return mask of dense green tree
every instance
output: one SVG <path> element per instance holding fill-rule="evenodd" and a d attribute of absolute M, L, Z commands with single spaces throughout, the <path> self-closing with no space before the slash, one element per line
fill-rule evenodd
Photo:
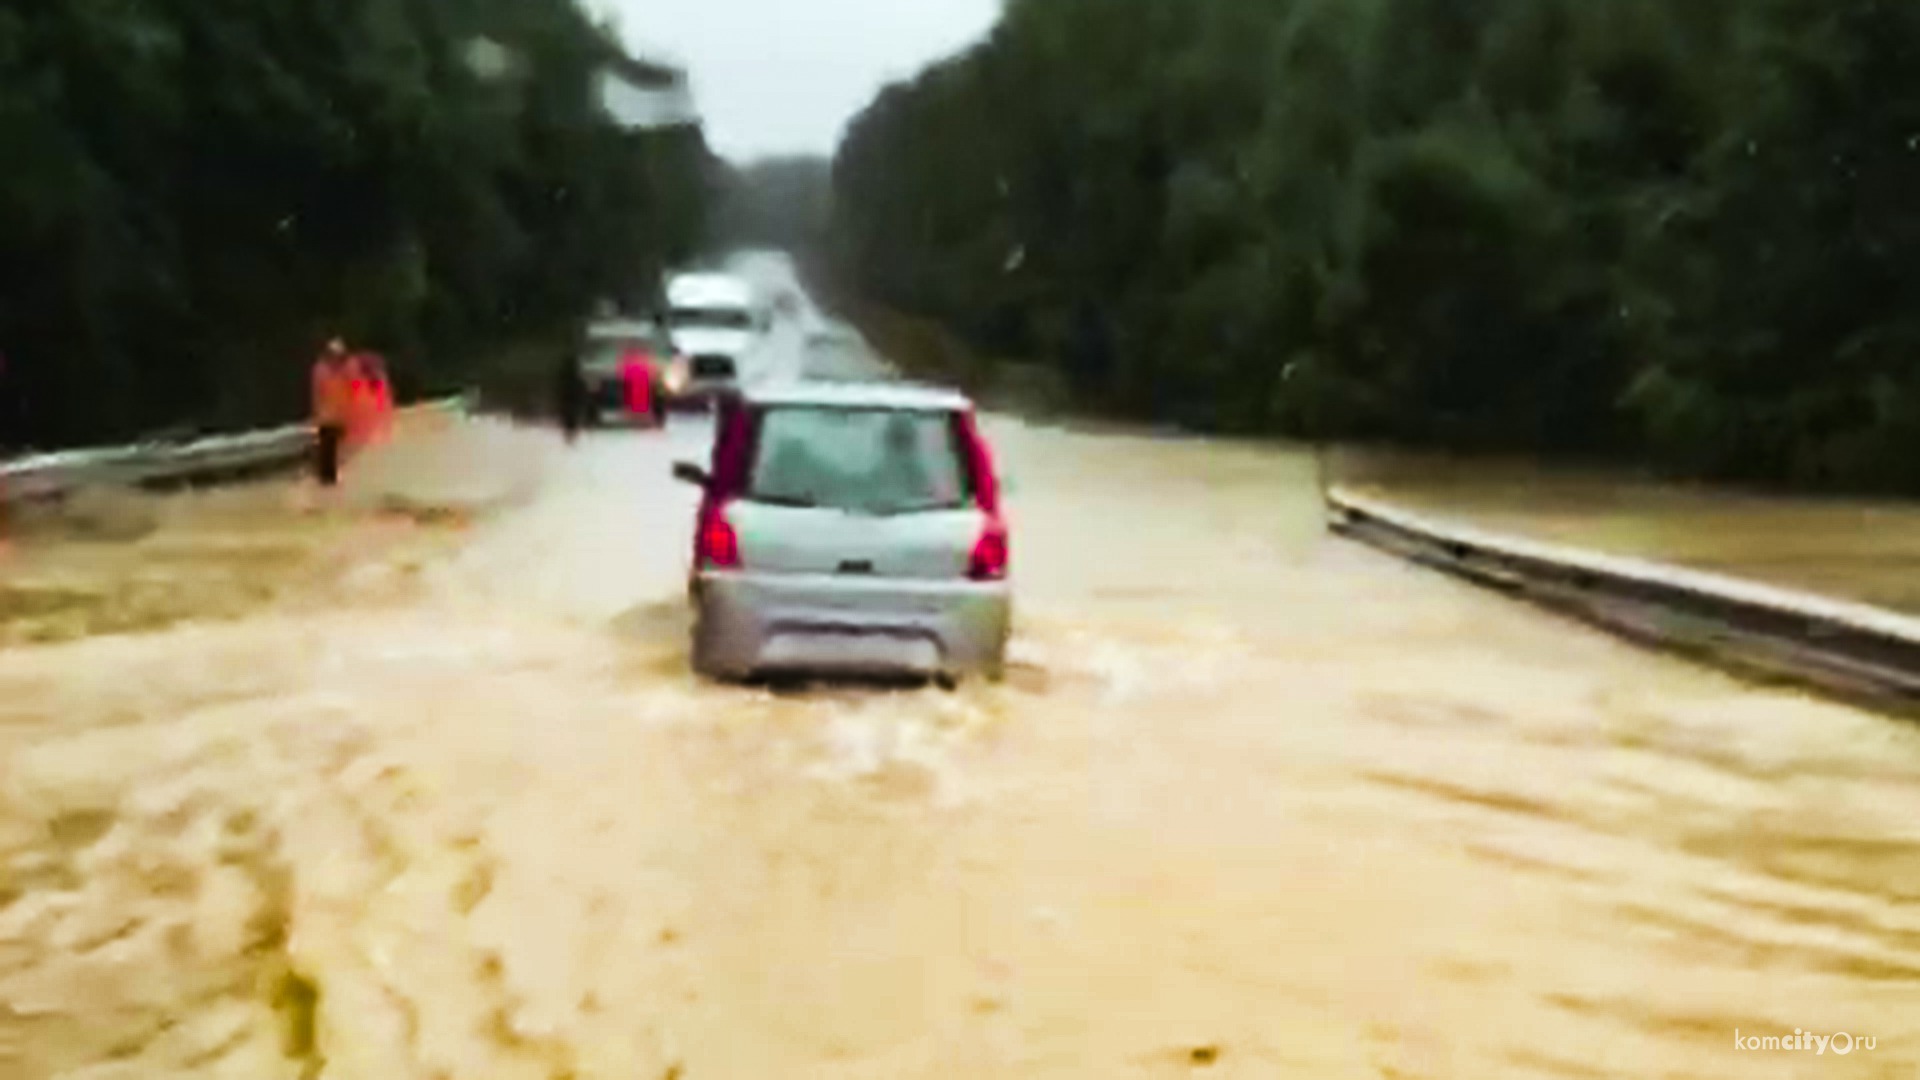
<path fill-rule="evenodd" d="M 696 130 L 626 133 L 601 112 L 598 77 L 609 68 L 650 75 L 568 0 L 0 0 L 0 351 L 8 360 L 0 390 L 15 397 L 0 444 L 50 445 L 117 438 L 159 426 L 249 424 L 297 415 L 304 404 L 304 363 L 325 334 L 341 332 L 389 351 L 405 391 L 460 385 L 489 350 L 578 316 L 594 298 L 643 291 L 667 261 L 685 256 L 701 237 L 708 156 Z"/>
<path fill-rule="evenodd" d="M 1920 322 L 1910 303 L 1920 285 L 1920 9 L 1891 0 L 1045 0 L 1013 0 L 987 42 L 885 91 L 853 126 L 835 164 L 836 247 L 843 277 L 874 300 L 945 322 L 985 352 L 1052 362 L 1088 402 L 1202 427 L 1639 457 L 1712 476 L 1920 488 Z"/>

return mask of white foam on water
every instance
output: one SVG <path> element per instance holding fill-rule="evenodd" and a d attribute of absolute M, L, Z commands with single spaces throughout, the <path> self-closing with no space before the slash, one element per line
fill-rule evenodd
<path fill-rule="evenodd" d="M 1192 620 L 1146 630 L 1108 629 L 1090 620 L 1084 623 L 1050 619 L 1010 642 L 1009 661 L 1016 667 L 1033 668 L 1055 676 L 1075 677 L 1095 683 L 1102 698 L 1112 703 L 1150 695 L 1215 685 L 1254 654 L 1251 644 L 1229 624 Z"/>
<path fill-rule="evenodd" d="M 965 695 L 938 695 L 927 693 L 882 701 L 836 713 L 821 729 L 816 760 L 804 773 L 814 779 L 832 783 L 872 781 L 915 772 L 931 782 L 933 803 L 943 809 L 961 806 L 977 797 L 977 785 L 971 782 L 961 758 L 965 747 L 991 720 L 991 712 Z"/>

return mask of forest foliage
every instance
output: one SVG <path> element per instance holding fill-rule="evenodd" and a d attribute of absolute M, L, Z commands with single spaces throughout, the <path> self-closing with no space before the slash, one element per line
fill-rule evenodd
<path fill-rule="evenodd" d="M 1086 404 L 1208 429 L 1634 459 L 1720 479 L 1920 490 L 1920 4 L 1890 0 L 1011 0 L 988 41 L 884 92 L 852 127 L 835 163 L 835 230 L 840 271 L 870 299 L 945 323 L 986 355 L 1035 358 L 1053 366 Z"/>
<path fill-rule="evenodd" d="M 599 107 L 599 77 L 611 68 L 646 71 L 569 0 L 0 0 L 0 401 L 0 445 L 42 447 L 114 440 L 161 428 L 246 426 L 296 417 L 305 409 L 305 367 L 325 337 L 338 333 L 387 353 L 403 393 L 460 387 L 501 344 L 551 332 L 601 299 L 640 291 L 702 241 L 712 160 L 696 127 L 636 133 L 618 128 Z"/>

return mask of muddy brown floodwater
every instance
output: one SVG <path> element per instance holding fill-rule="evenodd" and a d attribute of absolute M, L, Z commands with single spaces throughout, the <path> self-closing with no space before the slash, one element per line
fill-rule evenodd
<path fill-rule="evenodd" d="M 992 429 L 1012 474 L 1020 623 L 1009 681 L 951 693 L 826 687 L 788 695 L 697 684 L 686 672 L 681 605 L 689 504 L 666 470 L 703 432 L 597 436 L 555 462 L 530 502 L 484 518 L 417 574 L 403 602 L 265 607 L 236 621 L 0 651 L 0 1077 L 132 1080 L 209 1077 L 357 1080 L 691 1080 L 1142 1077 L 1906 1077 L 1920 1064 L 1920 740 L 1911 726 L 1663 659 L 1325 537 L 1308 457 L 1288 450 L 999 424 Z M 1850 1053 L 1736 1049 L 1735 1038 L 1796 1032 L 1864 1039 Z"/>
<path fill-rule="evenodd" d="M 1524 460 L 1434 456 L 1403 452 L 1353 450 L 1329 455 L 1328 475 L 1348 488 L 1386 498 L 1395 504 L 1505 532 L 1635 558 L 1661 561 L 1910 612 L 1920 612 L 1920 502 L 1734 491 L 1603 470 L 1554 467 Z"/>

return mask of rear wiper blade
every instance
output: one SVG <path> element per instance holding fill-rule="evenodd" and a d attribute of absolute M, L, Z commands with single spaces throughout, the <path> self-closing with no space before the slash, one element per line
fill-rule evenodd
<path fill-rule="evenodd" d="M 877 507 L 869 510 L 872 515 L 882 517 L 948 511 L 956 511 L 966 509 L 970 504 L 965 500 L 945 500 L 936 502 Z"/>
<path fill-rule="evenodd" d="M 803 497 L 791 496 L 768 496 L 752 495 L 747 497 L 748 501 L 767 506 L 791 508 L 818 508 L 820 504 L 816 500 Z"/>

